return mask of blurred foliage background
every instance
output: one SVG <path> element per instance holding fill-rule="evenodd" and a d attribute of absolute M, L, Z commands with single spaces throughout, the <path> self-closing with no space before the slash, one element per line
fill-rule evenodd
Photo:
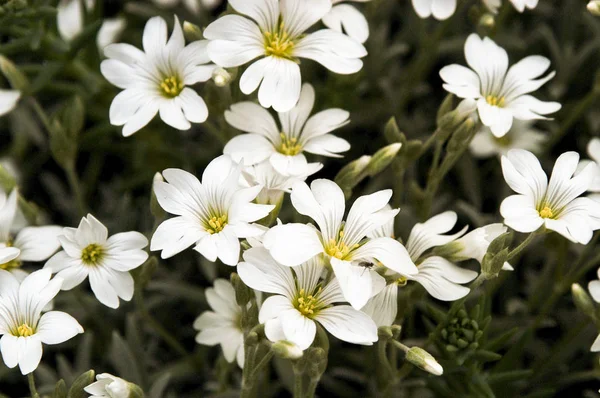
<path fill-rule="evenodd" d="M 22 195 L 41 211 L 35 222 L 74 226 L 89 211 L 108 226 L 110 233 L 137 229 L 149 237 L 159 220 L 150 211 L 152 176 L 168 167 L 182 168 L 198 175 L 237 131 L 224 122 L 223 112 L 233 103 L 247 99 L 239 90 L 237 79 L 224 88 L 210 82 L 196 87 L 209 106 L 209 120 L 181 133 L 157 119 L 130 138 L 123 138 L 119 128 L 109 125 L 108 108 L 118 89 L 106 82 L 98 70 L 101 59 L 94 40 L 102 18 L 124 16 L 128 24 L 119 41 L 141 46 L 143 25 L 150 16 L 161 15 L 172 25 L 174 14 L 203 28 L 227 8 L 226 4 L 194 14 L 182 6 L 164 9 L 149 1 L 99 1 L 87 16 L 83 32 L 68 44 L 57 35 L 55 0 L 0 0 L 0 54 L 13 62 L 29 82 L 16 110 L 0 119 L 0 160 L 13 163 Z M 584 0 L 541 0 L 537 8 L 520 14 L 505 0 L 497 16 L 486 13 L 479 0 L 459 0 L 457 12 L 447 21 L 419 19 L 408 0 L 375 0 L 357 5 L 367 16 L 371 32 L 366 47 L 369 53 L 359 74 L 338 76 L 308 60 L 301 63 L 303 81 L 311 82 L 317 91 L 316 111 L 336 106 L 351 111 L 351 123 L 337 132 L 353 146 L 343 159 L 317 159 L 326 165 L 315 177 L 333 178 L 347 162 L 397 141 L 398 131 L 384 132 L 391 117 L 408 140 L 426 140 L 436 128 L 436 112 L 446 96 L 438 71 L 450 63 L 464 64 L 463 44 L 471 32 L 489 36 L 508 51 L 511 64 L 530 54 L 548 56 L 557 75 L 537 92 L 538 98 L 564 104 L 553 120 L 541 121 L 535 126 L 548 133 L 549 140 L 539 157 L 548 171 L 559 153 L 574 149 L 583 155 L 589 138 L 600 135 L 600 19 L 587 12 Z M 587 247 L 572 244 L 552 233 L 537 241 L 513 264 L 516 270 L 488 283 L 466 301 L 466 311 L 446 318 L 447 304 L 430 299 L 417 284 L 400 291 L 400 320 L 403 340 L 425 347 L 430 330 L 453 327 L 450 333 L 464 333 L 463 318 L 477 321 L 470 333 L 487 354 L 449 353 L 440 333 L 433 333 L 433 353 L 444 367 L 445 375 L 437 378 L 408 366 L 395 382 L 390 396 L 423 397 L 433 396 L 506 397 L 597 396 L 600 368 L 597 356 L 588 352 L 598 329 L 574 308 L 569 285 L 591 281 L 599 264 L 597 235 Z M 235 364 L 226 364 L 218 348 L 199 346 L 194 341 L 193 319 L 208 307 L 203 292 L 217 276 L 227 278 L 234 268 L 210 263 L 190 250 L 167 261 L 150 261 L 136 274 L 136 299 L 114 311 L 98 303 L 84 285 L 59 295 L 55 305 L 73 315 L 86 329 L 85 334 L 59 346 L 46 346 L 42 364 L 36 373 L 40 393 L 51 393 L 61 377 L 69 386 L 79 374 L 90 369 L 112 373 L 141 385 L 150 397 L 236 396 L 241 374 Z M 443 181 L 428 215 L 454 209 L 459 215 L 458 227 L 469 224 L 472 228 L 499 221 L 498 204 L 510 192 L 503 179 L 498 158 L 477 160 L 466 151 Z M 322 396 L 377 396 L 381 382 L 374 349 L 332 341 L 328 367 L 317 393 Z M 419 200 L 417 185 L 423 186 L 432 155 L 427 152 L 401 176 L 395 164 L 373 177 L 364 179 L 352 192 L 352 198 L 383 188 L 395 188 L 393 204 L 402 208 L 396 222 L 396 231 L 404 240 L 418 218 L 415 206 Z M 292 377 L 290 364 L 277 359 L 260 386 L 260 397 L 288 396 Z M 27 395 L 27 385 L 21 374 L 0 364 L 0 392 L 9 398 Z M 288 222 L 296 217 L 288 203 L 279 217 Z M 16 83 L 0 77 L 0 87 L 6 88 Z M 462 328 L 456 329 L 450 318 L 457 318 Z M 406 144 L 398 156 L 408 157 Z M 43 264 L 29 264 L 26 269 L 34 270 Z"/>

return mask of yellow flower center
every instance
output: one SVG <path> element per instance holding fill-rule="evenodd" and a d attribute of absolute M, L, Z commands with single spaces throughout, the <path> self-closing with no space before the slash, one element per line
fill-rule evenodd
<path fill-rule="evenodd" d="M 545 218 L 553 218 L 554 216 L 554 214 L 550 207 L 546 206 L 544 206 L 543 209 L 539 210 L 539 213 L 540 217 Z"/>
<path fill-rule="evenodd" d="M 180 94 L 184 87 L 183 81 L 176 76 L 171 76 L 164 79 L 160 84 L 160 88 L 164 96 L 171 98 L 177 97 Z"/>
<path fill-rule="evenodd" d="M 329 255 L 336 258 L 341 259 L 345 258 L 351 251 L 360 245 L 356 244 L 350 247 L 343 241 L 344 233 L 343 226 L 339 233 L 339 240 L 334 239 L 330 239 L 325 248 L 325 252 Z"/>
<path fill-rule="evenodd" d="M 101 260 L 104 254 L 104 248 L 97 244 L 90 244 L 83 249 L 81 255 L 81 259 L 83 263 L 90 266 L 94 266 L 98 264 Z"/>
<path fill-rule="evenodd" d="M 263 32 L 264 40 L 265 54 L 268 56 L 273 56 L 288 59 L 293 59 L 293 51 L 295 43 L 294 42 L 284 28 L 284 23 L 281 22 L 278 29 L 272 32 Z"/>
<path fill-rule="evenodd" d="M 22 262 L 17 258 L 14 259 L 9 261 L 5 263 L 1 263 L 0 265 L 0 269 L 6 270 L 9 271 L 13 269 L 18 268 L 22 265 Z M 13 247 L 13 243 L 10 239 L 5 243 L 6 247 Z"/>
<path fill-rule="evenodd" d="M 19 337 L 28 337 L 34 334 L 34 332 L 32 328 L 26 323 L 24 323 L 19 326 L 18 325 L 17 332 Z"/>
<path fill-rule="evenodd" d="M 208 226 L 206 227 L 206 231 L 211 234 L 213 234 L 221 232 L 227 224 L 227 219 L 228 221 L 227 215 L 222 215 L 218 217 L 217 216 L 213 216 L 208 222 Z"/>
<path fill-rule="evenodd" d="M 305 289 L 301 289 L 298 296 L 295 301 L 294 306 L 302 315 L 310 318 L 311 316 L 315 315 L 315 312 L 322 308 L 322 306 L 319 301 L 317 297 L 321 292 L 323 290 L 320 286 L 316 293 L 312 294 L 306 294 Z"/>
<path fill-rule="evenodd" d="M 399 286 L 405 286 L 407 283 L 407 278 L 403 277 L 405 276 L 401 276 L 394 282 Z"/>
<path fill-rule="evenodd" d="M 489 104 L 493 106 L 504 107 L 505 103 L 505 98 L 503 97 L 499 97 L 491 95 L 487 95 L 489 96 L 486 96 L 486 102 Z"/>
<path fill-rule="evenodd" d="M 287 137 L 284 133 L 280 133 L 281 140 L 281 144 L 279 148 L 279 152 L 285 155 L 292 156 L 296 155 L 302 151 L 302 146 L 298 143 L 298 139 L 295 137 Z"/>

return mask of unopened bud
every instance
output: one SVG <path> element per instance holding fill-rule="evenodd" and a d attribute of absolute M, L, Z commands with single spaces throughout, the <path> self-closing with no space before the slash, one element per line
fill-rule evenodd
<path fill-rule="evenodd" d="M 438 127 L 440 127 L 440 123 L 445 115 L 452 111 L 454 97 L 453 94 L 448 94 L 438 109 L 437 113 L 436 122 Z"/>
<path fill-rule="evenodd" d="M 286 359 L 293 359 L 293 360 L 301 358 L 303 355 L 303 351 L 295 344 L 289 341 L 284 340 L 280 340 L 272 344 L 271 348 L 275 355 L 281 358 Z"/>
<path fill-rule="evenodd" d="M 186 39 L 190 42 L 196 41 L 204 39 L 201 28 L 197 25 L 187 21 L 184 21 L 183 26 L 183 31 Z"/>
<path fill-rule="evenodd" d="M 472 118 L 469 117 L 463 122 L 453 134 L 447 146 L 447 152 L 456 152 L 467 145 L 468 145 L 474 131 L 475 123 Z"/>
<path fill-rule="evenodd" d="M 341 187 L 346 189 L 350 189 L 357 185 L 365 176 L 365 171 L 371 160 L 371 156 L 365 155 L 349 163 L 340 170 L 335 178 L 335 182 Z"/>
<path fill-rule="evenodd" d="M 580 285 L 575 283 L 576 284 L 572 284 L 571 289 L 574 302 L 576 306 L 580 311 L 586 315 L 591 318 L 595 318 L 596 306 L 590 296 Z"/>
<path fill-rule="evenodd" d="M 488 279 L 496 277 L 504 265 L 507 260 L 509 252 L 509 248 L 505 248 L 495 254 L 489 252 L 484 255 L 483 259 L 481 264 L 482 272 L 486 277 Z"/>
<path fill-rule="evenodd" d="M 378 329 L 378 335 L 379 339 L 389 339 L 393 337 L 393 332 L 391 327 L 389 326 L 380 326 Z"/>
<path fill-rule="evenodd" d="M 598 16 L 600 16 L 600 0 L 592 0 L 587 4 L 587 8 L 589 12 L 593 15 Z"/>
<path fill-rule="evenodd" d="M 234 288 L 236 297 L 236 301 L 239 306 L 243 307 L 247 305 L 253 297 L 253 293 L 251 289 L 242 281 L 238 274 L 234 272 L 230 275 L 230 279 L 231 283 Z"/>
<path fill-rule="evenodd" d="M 233 78 L 232 74 L 225 69 L 220 67 L 218 67 L 213 70 L 212 77 L 212 79 L 217 87 L 224 87 L 228 85 L 233 79 Z"/>
<path fill-rule="evenodd" d="M 28 81 L 25 75 L 18 69 L 14 63 L 4 56 L 0 55 L 0 69 L 13 88 L 21 91 L 27 88 L 28 84 Z"/>
<path fill-rule="evenodd" d="M 387 141 L 392 143 L 397 142 L 405 143 L 406 139 L 405 135 L 401 132 L 394 117 L 392 116 L 386 124 L 384 131 L 384 135 Z"/>
<path fill-rule="evenodd" d="M 423 349 L 419 347 L 411 347 L 406 354 L 406 360 L 423 370 L 428 372 L 434 375 L 439 376 L 443 374 L 443 368 L 436 360 L 433 356 Z"/>
<path fill-rule="evenodd" d="M 374 176 L 383 171 L 391 163 L 398 153 L 402 146 L 402 143 L 395 143 L 384 147 L 379 150 L 373 155 L 371 160 L 368 165 L 366 171 L 369 176 Z"/>
<path fill-rule="evenodd" d="M 490 244 L 487 250 L 488 253 L 496 254 L 502 250 L 509 247 L 509 246 L 512 241 L 514 234 L 512 231 L 507 231 L 494 239 Z"/>
<path fill-rule="evenodd" d="M 84 391 L 90 394 L 99 395 L 96 391 L 103 391 L 104 395 L 116 398 L 144 398 L 144 391 L 137 385 L 107 373 L 97 375 L 97 381 L 84 388 Z"/>
<path fill-rule="evenodd" d="M 491 31 L 495 26 L 495 19 L 493 15 L 488 13 L 485 13 L 480 17 L 479 22 L 479 26 L 486 30 L 487 31 Z"/>

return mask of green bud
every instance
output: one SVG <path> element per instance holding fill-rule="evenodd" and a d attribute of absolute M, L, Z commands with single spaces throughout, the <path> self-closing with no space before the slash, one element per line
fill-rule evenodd
<path fill-rule="evenodd" d="M 438 128 L 443 131 L 450 133 L 462 122 L 464 118 L 460 116 L 460 113 L 456 110 L 447 113 L 440 117 L 437 122 Z M 447 138 L 447 134 L 442 137 L 443 138 Z"/>
<path fill-rule="evenodd" d="M 220 87 L 224 87 L 229 85 L 234 78 L 234 74 L 230 73 L 227 69 L 219 67 L 218 67 L 213 70 L 212 77 L 212 79 L 216 86 Z"/>
<path fill-rule="evenodd" d="M 129 393 L 128 398 L 144 398 L 144 393 L 142 389 L 137 385 L 130 382 L 128 382 Z"/>
<path fill-rule="evenodd" d="M 583 313 L 592 319 L 596 319 L 596 306 L 589 294 L 578 284 L 574 283 L 576 284 L 572 284 L 571 288 L 573 299 L 577 308 Z"/>
<path fill-rule="evenodd" d="M 295 344 L 289 341 L 281 340 L 276 342 L 271 345 L 271 349 L 275 355 L 281 358 L 286 359 L 290 359 L 295 360 L 301 358 L 304 354 L 302 350 Z"/>
<path fill-rule="evenodd" d="M 447 150 L 449 152 L 457 152 L 463 149 L 469 143 L 476 125 L 472 118 L 467 118 L 456 130 L 452 135 L 449 142 L 448 141 Z"/>
<path fill-rule="evenodd" d="M 438 109 L 436 119 L 436 123 L 439 128 L 440 124 L 445 115 L 452 111 L 453 104 L 454 100 L 454 98 L 453 94 L 448 94 Z"/>
<path fill-rule="evenodd" d="M 380 340 L 383 339 L 387 340 L 393 337 L 393 332 L 391 327 L 387 326 L 380 326 L 378 329 L 378 336 Z"/>
<path fill-rule="evenodd" d="M 68 393 L 68 398 L 83 398 L 87 397 L 87 393 L 83 389 L 94 382 L 95 373 L 94 370 L 90 370 L 77 377 L 71 386 Z"/>
<path fill-rule="evenodd" d="M 17 90 L 23 91 L 28 87 L 29 83 L 25 75 L 18 69 L 14 63 L 4 56 L 0 55 L 0 69 L 13 88 Z"/>
<path fill-rule="evenodd" d="M 489 13 L 484 13 L 479 19 L 478 23 L 481 28 L 485 30 L 484 31 L 488 32 L 492 31 L 495 27 L 495 19 L 493 15 Z"/>
<path fill-rule="evenodd" d="M 67 393 L 68 393 L 65 381 L 61 378 L 56 384 L 52 398 L 67 398 Z"/>
<path fill-rule="evenodd" d="M 464 245 L 460 242 L 451 242 L 442 246 L 438 246 L 434 248 L 432 252 L 434 255 L 442 257 L 452 262 L 456 262 L 465 260 L 464 256 L 458 255 L 464 250 Z"/>
<path fill-rule="evenodd" d="M 488 246 L 487 253 L 495 254 L 494 255 L 498 253 L 502 250 L 509 247 L 512 241 L 514 234 L 512 231 L 508 231 L 496 237 Z"/>
<path fill-rule="evenodd" d="M 422 141 L 418 140 L 410 140 L 404 144 L 400 153 L 400 157 L 403 162 L 403 164 L 407 165 L 413 162 L 421 153 L 421 148 L 423 145 Z"/>
<path fill-rule="evenodd" d="M 587 4 L 587 8 L 590 13 L 595 16 L 600 16 L 600 0 L 592 0 Z"/>
<path fill-rule="evenodd" d="M 17 184 L 15 179 L 1 164 L 0 166 L 0 186 L 4 191 L 8 192 L 12 190 Z"/>
<path fill-rule="evenodd" d="M 250 301 L 254 296 L 253 292 L 241 279 L 238 274 L 234 272 L 230 275 L 230 279 L 231 283 L 234 288 L 236 296 L 236 301 L 238 305 L 242 307 L 247 306 Z"/>
<path fill-rule="evenodd" d="M 250 332 L 249 332 L 245 340 L 245 344 L 250 345 L 248 346 L 253 346 L 259 343 L 259 336 L 257 332 L 253 331 Z"/>
<path fill-rule="evenodd" d="M 374 176 L 386 169 L 396 156 L 403 145 L 400 142 L 388 145 L 378 150 L 372 157 L 366 169 L 366 173 L 370 176 Z"/>
<path fill-rule="evenodd" d="M 406 354 L 406 360 L 411 363 L 423 370 L 428 372 L 434 375 L 439 376 L 443 374 L 443 368 L 436 360 L 433 356 L 423 349 L 419 347 L 411 347 Z"/>
<path fill-rule="evenodd" d="M 393 336 L 394 339 L 398 339 L 400 335 L 402 328 L 400 325 L 393 325 L 392 324 L 391 329 Z"/>
<path fill-rule="evenodd" d="M 387 141 L 391 143 L 398 142 L 403 144 L 406 142 L 406 138 L 404 134 L 399 130 L 396 120 L 393 116 L 386 124 L 384 131 L 384 135 Z"/>
<path fill-rule="evenodd" d="M 364 155 L 359 158 L 349 163 L 340 170 L 334 179 L 337 184 L 344 189 L 351 189 L 357 185 L 366 175 L 365 171 L 371 160 L 371 156 Z"/>
<path fill-rule="evenodd" d="M 496 277 L 502 268 L 502 267 L 507 260 L 509 252 L 509 248 L 504 248 L 496 254 L 489 253 L 489 252 L 485 254 L 481 264 L 482 273 L 486 276 L 487 280 L 488 279 Z"/>
<path fill-rule="evenodd" d="M 199 26 L 188 21 L 184 21 L 183 25 L 183 29 L 184 35 L 187 41 L 190 42 L 196 41 L 204 39 L 203 35 L 202 30 Z"/>

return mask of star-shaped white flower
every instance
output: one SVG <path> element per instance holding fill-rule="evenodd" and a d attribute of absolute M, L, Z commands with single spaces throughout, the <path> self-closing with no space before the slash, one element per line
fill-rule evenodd
<path fill-rule="evenodd" d="M 148 244 L 147 239 L 140 233 L 135 231 L 119 233 L 109 237 L 107 228 L 92 215 L 89 214 L 81 220 L 78 228 L 64 228 L 59 239 L 63 249 L 47 261 L 43 268 L 49 269 L 63 279 L 62 290 L 71 290 L 89 277 L 90 285 L 97 299 L 103 304 L 111 308 L 118 308 L 120 298 L 126 301 L 131 300 L 134 292 L 134 281 L 129 271 L 143 264 L 148 259 L 148 253 L 143 250 Z"/>
<path fill-rule="evenodd" d="M 484 125 L 489 127 L 495 136 L 502 137 L 510 130 L 514 119 L 522 120 L 545 119 L 544 115 L 556 112 L 562 107 L 558 102 L 543 102 L 528 94 L 539 88 L 554 76 L 556 72 L 551 72 L 545 77 L 537 79 L 550 67 L 550 60 L 541 56 L 530 56 L 523 59 L 508 69 L 508 53 L 487 37 L 482 39 L 476 34 L 471 34 L 465 44 L 465 54 L 466 60 L 471 69 L 457 64 L 450 65 L 441 69 L 440 74 L 445 83 L 443 88 L 461 98 L 476 100 L 479 117 Z"/>
<path fill-rule="evenodd" d="M 243 160 L 245 165 L 253 165 L 268 159 L 272 165 L 280 174 L 296 176 L 304 175 L 308 172 L 307 160 L 303 152 L 332 157 L 342 157 L 338 154 L 350 150 L 350 144 L 345 140 L 330 134 L 330 132 L 349 123 L 349 112 L 341 109 L 328 109 L 320 112 L 310 117 L 315 99 L 315 93 L 313 88 L 310 84 L 304 83 L 298 104 L 289 111 L 279 113 L 279 127 L 267 110 L 252 102 L 243 102 L 232 105 L 230 110 L 225 111 L 225 118 L 228 123 L 238 129 L 248 133 L 236 136 L 227 143 L 223 152 L 230 155 L 236 163 Z"/>
<path fill-rule="evenodd" d="M 254 247 L 244 252 L 244 261 L 238 265 L 238 273 L 246 285 L 259 291 L 274 294 L 263 302 L 259 315 L 259 323 L 265 323 L 265 333 L 271 341 L 287 340 L 297 345 L 303 351 L 313 343 L 316 333 L 316 322 L 320 323 L 328 332 L 341 340 L 355 344 L 370 345 L 378 339 L 376 325 L 367 315 L 347 305 L 339 304 L 345 301 L 335 277 L 328 282 L 321 280 L 324 268 L 319 257 L 314 257 L 307 262 L 295 267 L 287 267 L 274 260 L 264 247 Z"/>
<path fill-rule="evenodd" d="M 344 32 L 349 36 L 360 43 L 364 43 L 369 38 L 369 27 L 368 22 L 363 14 L 353 6 L 348 4 L 341 4 L 339 3 L 352 2 L 368 2 L 372 0 L 331 0 L 333 5 L 330 11 L 322 18 L 322 22 L 329 28 L 339 32 Z"/>
<path fill-rule="evenodd" d="M 206 81 L 210 79 L 215 66 L 211 64 L 207 54 L 207 40 L 196 41 L 186 46 L 179 20 L 175 17 L 174 31 L 167 42 L 167 23 L 160 17 L 153 17 L 146 24 L 143 35 L 144 52 L 129 44 L 120 43 L 108 45 L 104 50 L 104 54 L 109 58 L 101 63 L 101 71 L 107 81 L 124 90 L 114 98 L 109 111 L 110 123 L 116 126 L 123 126 L 123 136 L 129 136 L 146 126 L 158 112 L 162 120 L 167 124 L 179 130 L 188 130 L 192 123 L 201 123 L 207 119 L 208 110 L 204 101 L 195 91 L 187 86 Z"/>
<path fill-rule="evenodd" d="M 205 293 L 208 302 L 213 311 L 205 311 L 196 319 L 193 325 L 194 328 L 200 332 L 195 337 L 196 343 L 211 346 L 218 344 L 221 346 L 225 359 L 230 363 L 236 360 L 239 367 L 243 369 L 244 363 L 244 356 L 243 333 L 240 322 L 242 312 L 236 301 L 235 291 L 231 283 L 223 279 L 218 279 L 214 281 L 214 287 L 206 289 Z"/>
<path fill-rule="evenodd" d="M 343 192 L 337 184 L 330 180 L 318 179 L 312 182 L 310 188 L 302 181 L 293 185 L 291 197 L 292 203 L 299 213 L 310 217 L 315 221 L 319 229 L 311 225 L 294 223 L 275 226 L 266 233 L 263 242 L 275 260 L 286 266 L 300 265 L 316 255 L 323 255 L 329 260 L 340 285 L 345 298 L 355 309 L 360 309 L 368 300 L 385 286 L 385 279 L 371 266 L 379 262 L 391 269 L 404 275 L 412 275 L 417 273 L 417 269 L 411 261 L 407 251 L 399 242 L 389 237 L 367 238 L 368 233 L 395 217 L 399 210 L 384 209 L 392 194 L 392 190 L 384 190 L 360 197 L 355 201 L 344 223 L 345 200 Z"/>
<path fill-rule="evenodd" d="M 234 163 L 229 156 L 223 155 L 211 161 L 204 171 L 201 182 L 193 175 L 185 171 L 177 169 L 166 169 L 162 174 L 167 182 L 158 181 L 154 182 L 154 192 L 161 207 L 166 211 L 177 216 L 161 223 L 151 239 L 151 251 L 161 250 L 161 258 L 168 258 L 195 244 L 194 249 L 210 261 L 214 261 L 218 258 L 225 264 L 234 266 L 238 263 L 240 252 L 239 238 L 244 238 L 261 235 L 265 231 L 251 223 L 266 217 L 274 207 L 273 205 L 261 205 L 252 203 L 263 187 L 259 185 L 248 188 L 240 187 L 241 166 Z"/>
<path fill-rule="evenodd" d="M 595 164 L 591 163 L 576 174 L 579 156 L 576 152 L 565 152 L 557 159 L 549 182 L 537 158 L 531 153 L 525 150 L 513 149 L 507 155 L 502 157 L 502 169 L 506 182 L 517 194 L 504 199 L 500 207 L 500 211 L 506 225 L 517 231 L 526 233 L 535 231 L 543 225 L 548 229 L 555 231 L 574 242 L 586 244 L 590 241 L 594 230 L 600 229 L 600 204 L 586 197 L 578 197 L 589 189 L 595 176 Z"/>
<path fill-rule="evenodd" d="M 52 311 L 42 314 L 43 309 L 47 306 L 60 290 L 62 278 L 55 278 L 51 280 L 51 272 L 47 270 L 41 270 L 31 273 L 20 283 L 12 273 L 0 269 L 0 336 L 0 349 L 3 360 L 7 367 L 13 368 L 18 365 L 23 375 L 33 372 L 39 365 L 42 355 L 42 344 L 60 344 L 83 332 L 83 328 L 73 317 L 66 313 L 58 311 Z"/>
<path fill-rule="evenodd" d="M 229 4 L 234 10 L 243 15 L 225 15 L 209 25 L 204 32 L 204 36 L 210 40 L 208 51 L 212 61 L 221 67 L 237 67 L 259 58 L 246 69 L 240 79 L 240 89 L 245 94 L 250 94 L 260 87 L 258 97 L 260 104 L 266 108 L 272 107 L 279 112 L 287 112 L 298 102 L 301 88 L 300 58 L 312 59 L 334 72 L 341 74 L 351 74 L 359 71 L 364 63 L 359 59 L 367 54 L 366 49 L 358 42 L 339 32 L 329 29 L 306 33 L 308 29 L 326 15 L 331 9 L 331 0 L 229 0 Z"/>
<path fill-rule="evenodd" d="M 415 11 L 420 18 L 427 18 L 432 16 L 436 19 L 441 20 L 447 19 L 455 13 L 457 3 L 456 0 L 412 0 L 413 8 L 414 6 Z"/>

